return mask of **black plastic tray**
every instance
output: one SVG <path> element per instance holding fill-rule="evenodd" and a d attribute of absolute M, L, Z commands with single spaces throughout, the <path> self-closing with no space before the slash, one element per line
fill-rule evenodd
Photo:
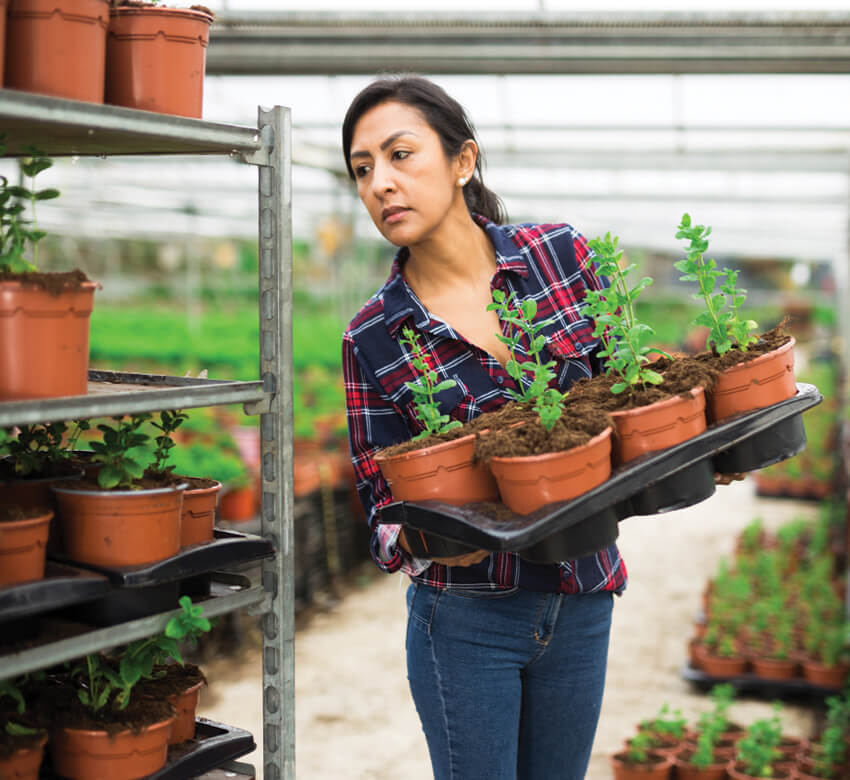
<path fill-rule="evenodd" d="M 608 480 L 574 500 L 549 504 L 528 515 L 515 514 L 500 503 L 476 503 L 458 507 L 434 501 L 392 503 L 381 510 L 380 523 L 401 523 L 420 533 L 405 533 L 414 556 L 426 558 L 459 555 L 474 549 L 517 552 L 524 558 L 536 562 L 552 562 L 589 555 L 613 543 L 618 535 L 618 522 L 630 516 L 654 514 L 693 505 L 711 496 L 715 490 L 714 473 L 751 472 L 796 455 L 806 447 L 802 413 L 824 400 L 814 385 L 798 383 L 795 397 L 708 427 L 705 432 L 673 447 L 643 456 L 615 470 Z"/>
<path fill-rule="evenodd" d="M 795 696 L 810 696 L 822 698 L 840 693 L 841 687 L 833 688 L 816 685 L 802 678 L 795 678 L 787 680 L 771 680 L 760 677 L 752 673 L 729 677 L 721 677 L 708 675 L 703 671 L 694 667 L 689 663 L 685 663 L 681 671 L 681 675 L 683 679 L 704 690 L 710 689 L 713 685 L 723 683 L 730 683 L 738 692 L 758 695 L 767 699 L 778 698 L 787 698 Z"/>
<path fill-rule="evenodd" d="M 174 582 L 207 572 L 273 556 L 275 551 L 271 543 L 261 537 L 217 528 L 214 532 L 214 541 L 182 548 L 176 555 L 155 563 L 139 566 L 118 568 L 104 567 L 70 561 L 65 558 L 61 560 L 105 575 L 114 587 L 129 588 L 140 588 Z"/>
<path fill-rule="evenodd" d="M 0 587 L 0 624 L 52 610 L 93 600 L 104 595 L 109 590 L 109 581 L 105 576 L 88 570 L 47 560 L 44 579 Z"/>
<path fill-rule="evenodd" d="M 257 747 L 252 734 L 245 730 L 203 718 L 196 718 L 196 734 L 195 738 L 179 745 L 169 747 L 166 765 L 158 771 L 139 780 L 187 780 L 203 774 L 227 762 L 251 752 Z M 60 777 L 51 770 L 48 758 L 41 767 L 40 780 L 55 780 Z"/>

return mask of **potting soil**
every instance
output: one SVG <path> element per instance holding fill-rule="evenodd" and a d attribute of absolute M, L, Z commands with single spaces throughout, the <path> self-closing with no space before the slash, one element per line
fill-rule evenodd
<path fill-rule="evenodd" d="M 15 505 L 0 507 L 0 523 L 18 521 L 43 516 L 48 511 L 41 507 L 34 507 L 26 508 Z"/>
<path fill-rule="evenodd" d="M 156 667 L 153 671 L 155 675 L 162 674 L 154 679 L 144 680 L 137 684 L 134 694 L 140 697 L 148 697 L 161 700 L 171 695 L 183 693 L 187 689 L 201 682 L 206 683 L 206 679 L 200 668 L 193 664 L 180 665 L 175 663 Z"/>
<path fill-rule="evenodd" d="M 84 272 L 78 269 L 67 272 L 39 272 L 35 271 L 15 273 L 6 273 L 0 274 L 0 281 L 17 281 L 27 286 L 42 288 L 52 295 L 57 296 L 64 292 L 80 290 L 83 283 L 90 281 Z"/>
<path fill-rule="evenodd" d="M 720 372 L 742 362 L 747 362 L 767 353 L 777 349 L 789 341 L 791 337 L 785 330 L 787 317 L 774 328 L 760 335 L 757 342 L 747 347 L 745 352 L 735 347 L 722 355 L 718 355 L 712 351 L 704 351 L 695 355 L 694 359 L 711 366 L 715 371 Z"/>

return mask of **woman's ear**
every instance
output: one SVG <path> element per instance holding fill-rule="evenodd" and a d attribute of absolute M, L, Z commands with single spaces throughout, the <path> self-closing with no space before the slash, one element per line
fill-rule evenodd
<path fill-rule="evenodd" d="M 478 153 L 478 146 L 474 140 L 468 139 L 463 144 L 455 160 L 456 170 L 456 178 L 468 181 L 474 174 Z"/>

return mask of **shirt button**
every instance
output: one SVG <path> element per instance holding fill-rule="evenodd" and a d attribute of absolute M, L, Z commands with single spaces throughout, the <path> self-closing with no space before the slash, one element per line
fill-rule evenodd
<path fill-rule="evenodd" d="M 497 383 L 502 384 L 504 383 L 504 377 L 500 376 L 496 378 Z"/>

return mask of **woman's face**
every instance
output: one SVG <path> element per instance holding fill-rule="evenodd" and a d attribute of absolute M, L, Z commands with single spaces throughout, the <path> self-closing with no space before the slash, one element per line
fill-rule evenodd
<path fill-rule="evenodd" d="M 365 112 L 354 127 L 350 152 L 350 159 L 359 195 L 374 223 L 385 238 L 397 246 L 411 246 L 427 239 L 443 222 L 452 209 L 466 209 L 458 179 L 471 173 L 475 158 L 464 152 L 452 161 L 445 156 L 439 137 L 417 109 L 397 102 L 385 102 Z"/>

